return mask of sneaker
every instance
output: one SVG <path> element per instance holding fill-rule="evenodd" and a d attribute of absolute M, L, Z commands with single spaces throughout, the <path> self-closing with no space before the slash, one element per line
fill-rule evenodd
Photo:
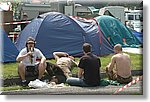
<path fill-rule="evenodd" d="M 23 88 L 24 87 L 28 86 L 27 81 L 23 82 L 22 83 Z"/>

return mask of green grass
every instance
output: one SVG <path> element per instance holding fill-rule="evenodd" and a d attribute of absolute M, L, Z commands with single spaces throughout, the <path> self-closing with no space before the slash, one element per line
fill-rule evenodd
<path fill-rule="evenodd" d="M 29 87 L 24 87 L 17 85 L 12 85 L 14 86 L 5 87 L 1 87 L 0 90 L 6 91 L 13 90 L 19 90 L 28 89 L 32 89 Z"/>
<path fill-rule="evenodd" d="M 18 63 L 7 63 L 3 65 L 3 72 L 2 70 L 3 74 L 3 78 L 11 78 L 16 77 L 18 76 L 18 72 L 17 69 Z M 134 70 L 139 70 L 143 69 L 142 62 L 143 58 L 142 60 L 143 56 L 139 54 L 135 54 L 127 53 L 129 54 L 131 58 L 132 68 Z M 102 66 L 101 67 L 101 71 L 104 71 L 107 64 L 110 62 L 112 55 L 107 55 L 109 56 L 100 57 Z M 74 73 L 76 73 L 78 69 L 76 66 L 72 71 Z M 57 62 L 53 59 L 49 60 L 47 60 L 53 63 L 55 63 Z M 78 63 L 79 59 L 80 58 L 75 58 L 75 62 L 76 60 Z"/>
<path fill-rule="evenodd" d="M 133 70 L 142 69 L 143 69 L 143 55 L 135 54 L 130 54 L 132 67 Z"/>
<path fill-rule="evenodd" d="M 3 77 L 4 78 L 10 78 L 18 76 L 18 72 L 17 69 L 18 63 L 7 63 L 3 65 L 3 71 L 2 69 Z"/>
<path fill-rule="evenodd" d="M 3 78 L 11 78 L 18 77 L 18 73 L 17 69 L 18 63 L 6 63 L 4 64 L 3 65 L 3 72 L 2 70 L 3 74 Z M 143 68 L 142 64 L 143 56 L 144 55 L 136 54 L 127 53 L 129 54 L 131 58 L 132 68 L 134 70 L 142 70 Z M 101 57 L 100 56 L 101 62 L 102 67 L 101 65 L 101 71 L 104 71 L 107 64 L 110 62 L 112 55 L 110 55 Z M 14 86 L 5 87 L 5 86 L 0 88 L 0 90 L 6 91 L 9 90 L 18 90 L 29 89 L 29 87 L 24 87 L 16 85 L 12 85 Z M 78 69 L 77 67 L 74 67 L 72 71 L 72 73 L 77 73 Z M 51 60 L 47 60 L 52 63 L 56 63 L 56 60 L 52 59 Z M 79 62 L 79 59 L 81 58 L 75 58 L 75 61 Z"/>

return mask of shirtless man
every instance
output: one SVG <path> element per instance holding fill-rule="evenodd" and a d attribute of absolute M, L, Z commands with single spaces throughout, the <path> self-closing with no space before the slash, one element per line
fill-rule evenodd
<path fill-rule="evenodd" d="M 116 80 L 120 83 L 124 83 L 124 84 L 128 83 L 132 81 L 131 68 L 131 64 L 130 57 L 129 55 L 122 52 L 122 46 L 120 44 L 116 44 L 114 47 L 114 49 L 115 55 L 112 56 L 111 61 L 107 66 L 106 68 L 106 72 L 107 74 L 109 79 L 112 80 Z M 114 67 L 116 67 L 116 71 L 114 71 Z"/>
<path fill-rule="evenodd" d="M 56 60 L 57 60 L 56 63 L 62 70 L 64 73 L 64 74 L 67 78 L 72 76 L 72 75 L 71 71 L 70 71 L 73 66 L 77 66 L 77 64 L 74 60 L 74 57 L 70 56 L 69 55 L 68 53 L 64 52 L 54 52 L 53 55 Z"/>

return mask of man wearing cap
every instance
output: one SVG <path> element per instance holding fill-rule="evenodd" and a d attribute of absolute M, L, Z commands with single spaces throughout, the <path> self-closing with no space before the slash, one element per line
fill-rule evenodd
<path fill-rule="evenodd" d="M 20 62 L 18 66 L 18 72 L 20 76 L 22 81 L 22 85 L 25 86 L 27 85 L 27 82 L 25 78 L 26 75 L 34 76 L 38 76 L 39 81 L 41 79 L 43 74 L 44 74 L 46 67 L 46 59 L 45 57 L 39 49 L 35 48 L 35 43 L 36 43 L 34 39 L 31 37 L 30 36 L 27 40 L 26 45 L 26 47 L 22 49 L 16 59 L 16 61 Z M 37 61 L 37 59 L 40 59 L 40 61 Z"/>

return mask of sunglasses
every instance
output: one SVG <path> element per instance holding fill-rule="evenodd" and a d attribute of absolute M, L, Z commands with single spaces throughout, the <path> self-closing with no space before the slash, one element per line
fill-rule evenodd
<path fill-rule="evenodd" d="M 26 43 L 29 44 L 36 44 L 33 42 L 28 42 L 30 43 Z"/>

